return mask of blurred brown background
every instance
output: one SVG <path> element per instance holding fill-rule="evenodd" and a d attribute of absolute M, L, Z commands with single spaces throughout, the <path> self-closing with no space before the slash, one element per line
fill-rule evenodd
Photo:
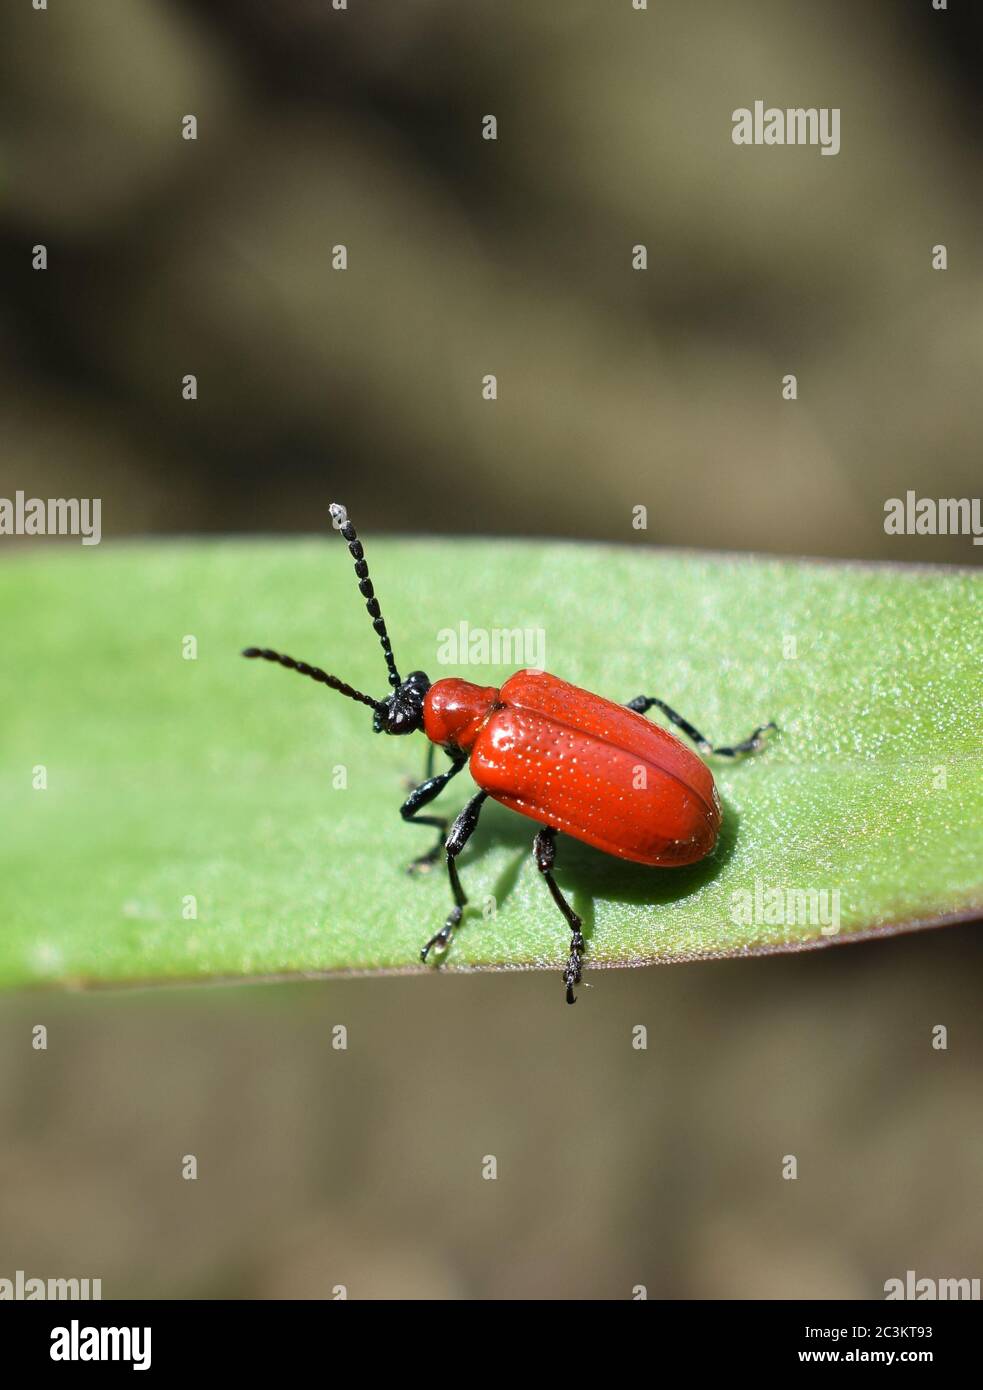
<path fill-rule="evenodd" d="M 978 490 L 980 453 L 981 139 L 974 58 L 983 35 L 980 13 L 934 13 L 928 0 L 867 4 L 713 0 L 634 11 L 629 0 L 355 0 L 342 12 L 323 0 L 96 0 L 36 14 L 27 3 L 7 8 L 0 87 L 4 109 L 0 411 L 5 422 L 0 491 L 102 495 L 106 533 L 315 529 L 337 493 L 370 530 L 445 530 L 633 539 L 630 507 L 649 506 L 649 541 L 709 547 L 973 563 L 981 556 L 963 539 L 885 536 L 884 499 L 905 494 L 965 497 Z M 754 103 L 840 107 L 842 149 L 735 147 L 730 113 Z M 49 271 L 31 270 L 30 247 L 48 246 Z M 481 399 L 484 374 L 498 376 L 499 401 Z M 798 401 L 780 398 L 785 373 L 798 375 Z M 931 247 L 948 246 L 949 270 L 932 270 Z M 348 247 L 348 271 L 331 270 L 334 245 Z M 198 400 L 181 399 L 184 374 L 198 376 Z M 631 270 L 634 245 L 647 246 L 648 271 Z M 487 113 L 498 116 L 498 141 L 480 138 Z M 198 140 L 180 138 L 184 115 L 197 116 Z"/>
<path fill-rule="evenodd" d="M 980 972 L 983 956 L 978 928 L 968 926 L 794 956 L 627 971 L 593 971 L 576 1008 L 566 1008 L 557 976 L 538 973 L 346 981 L 107 996 L 5 998 L 0 1005 L 0 1274 L 99 1275 L 106 1296 L 331 1298 L 340 1283 L 352 1298 L 631 1298 L 638 1284 L 653 1298 L 882 1298 L 888 1277 L 980 1277 L 983 1251 Z M 30 1027 L 48 1025 L 48 1052 L 32 1052 Z M 187 1152 L 199 1158 L 197 1182 L 179 1176 Z M 348 1051 L 332 1049 L 332 1028 L 349 1028 Z M 948 1051 L 931 1048 L 937 1023 L 949 1029 Z M 632 1049 L 632 1028 L 648 1027 L 648 1050 Z M 498 1179 L 481 1178 L 484 1156 L 497 1157 Z M 799 1161 L 796 1181 L 781 1178 L 783 1157 Z"/>
<path fill-rule="evenodd" d="M 885 537 L 882 504 L 891 495 L 966 496 L 978 491 L 981 436 L 979 14 L 934 14 L 929 4 L 706 0 L 634 12 L 628 0 L 349 2 L 102 0 L 34 12 L 26 0 L 3 15 L 0 240 L 0 494 L 101 495 L 105 534 L 313 530 L 341 495 L 367 535 L 386 529 L 547 535 L 969 564 L 983 556 L 965 538 Z M 411 978 L 124 995 L 5 997 L 0 1011 L 0 1274 L 101 1276 L 106 1295 L 328 1297 L 339 1283 L 354 1297 L 628 1297 L 639 1283 L 654 1297 L 878 1297 L 892 1275 L 980 1276 L 983 1254 L 978 927 L 781 959 L 596 974 L 580 1007 L 564 1009 L 553 977 Z M 730 140 L 732 109 L 765 104 L 840 106 L 842 149 L 739 149 Z M 649 533 L 631 532 L 631 506 L 649 506 Z M 184 1153 L 199 1156 L 199 1182 L 180 1179 Z M 30 270 L 30 247 L 48 246 L 48 272 Z M 30 1049 L 33 1024 L 49 1026 L 48 1052 Z M 798 374 L 799 400 L 781 401 L 784 373 Z M 481 400 L 483 374 L 498 375 L 499 401 Z M 499 117 L 498 142 L 479 138 L 485 113 Z M 931 247 L 947 244 L 950 269 L 932 271 Z M 949 1026 L 949 1051 L 931 1049 L 931 1028 Z M 648 246 L 649 270 L 631 271 L 634 244 Z M 798 1156 L 799 1180 L 781 1181 L 784 1154 Z M 351 1030 L 347 1053 L 329 1044 L 336 1023 Z M 349 270 L 330 269 L 334 244 L 348 246 Z M 499 1180 L 481 1180 L 483 1155 L 498 1156 Z M 648 1025 L 648 1051 L 631 1049 L 633 1025 Z M 197 375 L 198 400 L 182 401 L 181 378 Z M 198 117 L 197 142 L 180 137 L 185 114 Z"/>

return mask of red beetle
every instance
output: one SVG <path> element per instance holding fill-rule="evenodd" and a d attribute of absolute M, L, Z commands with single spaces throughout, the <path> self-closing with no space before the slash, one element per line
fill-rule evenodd
<path fill-rule="evenodd" d="M 467 905 L 455 862 L 476 827 L 482 803 L 489 797 L 541 824 L 534 841 L 535 862 L 571 931 L 570 955 L 563 974 L 568 1003 L 575 1003 L 574 986 L 580 982 L 584 947 L 581 922 L 554 880 L 555 838 L 558 831 L 620 858 L 651 866 L 672 867 L 697 862 L 714 849 L 721 820 L 720 802 L 710 768 L 675 736 L 642 716 L 656 706 L 706 754 L 734 757 L 757 750 L 774 723 L 759 726 L 747 739 L 732 746 L 716 747 L 659 698 L 639 696 L 625 705 L 616 704 L 539 670 L 519 670 L 497 690 L 450 677 L 432 684 L 422 671 L 400 678 L 360 542 L 343 506 L 331 504 L 332 521 L 349 545 L 361 591 L 385 656 L 392 693 L 378 701 L 319 669 L 269 649 L 247 648 L 242 655 L 280 663 L 374 709 L 373 731 L 406 735 L 420 730 L 452 760 L 449 770 L 425 778 L 400 807 L 404 820 L 438 829 L 438 842 L 409 868 L 429 867 L 444 851 L 454 904 L 442 928 L 422 947 L 421 958 L 446 949 Z M 419 814 L 466 764 L 479 788 L 451 825 L 446 817 Z"/>

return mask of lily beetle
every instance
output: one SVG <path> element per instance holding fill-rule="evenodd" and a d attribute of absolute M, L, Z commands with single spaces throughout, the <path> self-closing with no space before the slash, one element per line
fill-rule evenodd
<path fill-rule="evenodd" d="M 571 932 L 569 957 L 563 973 L 567 1003 L 575 1003 L 585 945 L 581 921 L 553 878 L 556 834 L 561 832 L 619 858 L 658 868 L 680 866 L 702 860 L 716 844 L 721 818 L 720 801 L 710 768 L 673 734 L 643 717 L 655 707 L 704 754 L 735 758 L 757 750 L 774 723 L 758 726 L 748 738 L 731 746 L 715 746 L 660 698 L 641 695 L 621 706 L 539 670 L 519 670 L 498 689 L 450 677 L 432 683 L 421 670 L 400 676 L 360 541 L 344 507 L 331 504 L 332 523 L 348 544 L 360 591 L 382 647 L 391 690 L 385 698 L 375 699 L 321 669 L 266 648 L 249 647 L 241 655 L 278 663 L 373 709 L 373 731 L 402 736 L 422 730 L 429 741 L 427 776 L 404 801 L 399 811 L 404 821 L 437 829 L 439 839 L 430 851 L 411 862 L 410 871 L 427 868 L 444 855 L 454 904 L 443 925 L 422 947 L 421 960 L 447 950 L 467 902 L 455 862 L 477 826 L 481 808 L 489 797 L 540 824 L 532 845 L 536 865 Z M 466 765 L 479 789 L 455 819 L 422 813 Z M 439 747 L 450 759 L 450 768 L 433 776 L 433 753 Z"/>

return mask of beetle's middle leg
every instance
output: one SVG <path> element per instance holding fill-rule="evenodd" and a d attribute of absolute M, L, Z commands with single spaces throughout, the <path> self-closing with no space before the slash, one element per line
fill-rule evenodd
<path fill-rule="evenodd" d="M 439 858 L 449 826 L 449 818 L 437 816 L 421 816 L 416 813 L 434 800 L 465 764 L 466 758 L 456 760 L 446 772 L 430 777 L 412 791 L 400 808 L 400 814 L 405 821 L 418 825 L 435 827 L 439 832 L 436 844 L 426 853 L 413 860 L 408 867 L 408 873 L 428 868 Z"/>
<path fill-rule="evenodd" d="M 443 926 L 426 944 L 421 951 L 421 959 L 426 962 L 431 949 L 436 947 L 438 951 L 444 951 L 449 944 L 454 930 L 460 922 L 467 899 L 460 882 L 455 859 L 462 851 L 477 826 L 481 808 L 488 795 L 486 791 L 479 791 L 465 806 L 454 821 L 445 843 L 447 869 L 454 901 L 454 905 Z"/>
<path fill-rule="evenodd" d="M 552 873 L 552 868 L 555 858 L 555 838 L 557 831 L 555 827 L 544 826 L 535 837 L 533 851 L 537 867 L 544 878 L 553 899 L 565 918 L 571 930 L 570 954 L 563 976 L 568 1004 L 576 1003 L 573 987 L 581 983 L 582 957 L 585 945 L 582 929 L 582 920 L 569 904 L 556 883 Z"/>
<path fill-rule="evenodd" d="M 765 737 L 769 732 L 778 730 L 776 724 L 772 721 L 756 728 L 748 738 L 736 744 L 727 746 L 715 746 L 688 721 L 677 713 L 661 699 L 641 695 L 626 703 L 626 708 L 645 715 L 653 706 L 661 710 L 672 723 L 691 739 L 705 756 L 712 754 L 734 758 L 756 751 L 762 746 Z"/>

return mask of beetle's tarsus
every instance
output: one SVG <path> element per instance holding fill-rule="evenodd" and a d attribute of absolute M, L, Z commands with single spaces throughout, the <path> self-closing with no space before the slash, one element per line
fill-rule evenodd
<path fill-rule="evenodd" d="M 581 963 L 580 956 L 572 951 L 568 964 L 563 974 L 566 991 L 566 1003 L 571 1004 L 576 1003 L 577 997 L 574 993 L 574 986 L 581 984 Z"/>
<path fill-rule="evenodd" d="M 573 991 L 575 985 L 580 985 L 582 976 L 582 955 L 585 948 L 584 938 L 580 930 L 581 919 L 576 917 L 577 926 L 573 928 L 571 939 L 569 960 L 563 976 L 566 987 L 566 999 L 568 1004 L 576 1003 L 576 996 Z"/>
<path fill-rule="evenodd" d="M 450 942 L 454 930 L 460 922 L 463 914 L 463 909 L 456 905 L 449 915 L 444 925 L 426 944 L 421 951 L 421 959 L 423 963 L 427 963 L 429 952 L 434 948 L 441 954 L 446 950 Z"/>

